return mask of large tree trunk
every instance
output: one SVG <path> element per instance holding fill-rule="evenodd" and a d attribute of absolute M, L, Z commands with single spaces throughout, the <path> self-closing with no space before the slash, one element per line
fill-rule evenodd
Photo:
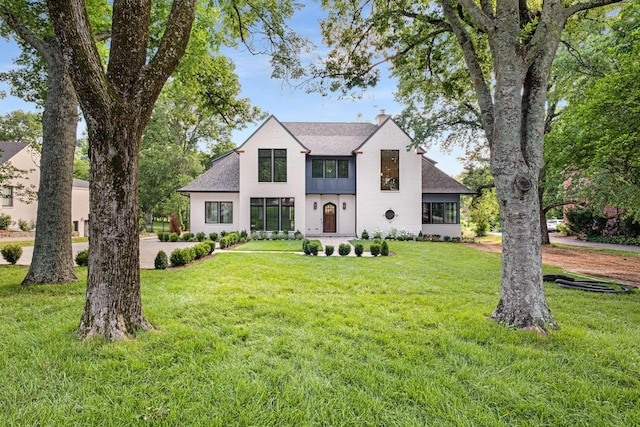
<path fill-rule="evenodd" d="M 144 124 L 135 113 L 135 108 L 126 105 L 120 108 L 120 113 L 112 118 L 112 126 L 92 127 L 90 137 L 91 144 L 90 153 L 91 168 L 90 173 L 90 245 L 86 303 L 78 332 L 81 337 L 104 336 L 109 340 L 121 339 L 134 334 L 136 330 L 152 328 L 142 312 L 140 289 L 138 210 L 138 151 Z"/>
<path fill-rule="evenodd" d="M 557 44 L 551 37 L 547 42 L 549 51 L 542 50 L 527 63 L 527 53 L 518 53 L 512 37 L 517 25 L 511 18 L 517 15 L 517 3 L 503 3 L 502 16 L 491 44 L 496 74 L 496 84 L 494 94 L 494 124 L 491 136 L 491 168 L 495 181 L 503 233 L 501 289 L 500 300 L 491 317 L 501 323 L 522 328 L 529 328 L 545 333 L 549 327 L 557 326 L 546 302 L 542 277 L 541 241 L 540 234 L 540 204 L 538 198 L 539 175 L 543 165 L 544 127 L 546 92 L 549 72 Z"/>
<path fill-rule="evenodd" d="M 138 210 L 138 162 L 141 137 L 159 93 L 185 51 L 195 14 L 196 0 L 174 0 L 162 39 L 153 58 L 147 63 L 151 9 L 151 0 L 114 0 L 112 26 L 108 69 L 104 70 L 89 24 L 87 12 L 83 0 L 46 1 L 56 34 L 61 41 L 70 74 L 88 124 L 91 168 L 90 201 L 90 237 L 89 266 L 86 304 L 78 331 L 81 337 L 102 336 L 110 340 L 121 339 L 131 335 L 137 330 L 152 328 L 143 314 L 140 290 Z"/>
<path fill-rule="evenodd" d="M 72 194 L 73 166 L 78 118 L 76 94 L 60 53 L 54 41 L 49 43 L 50 54 L 47 58 L 48 77 L 47 82 L 47 97 L 43 113 L 43 138 L 40 168 L 41 172 L 38 195 L 37 223 L 33 258 L 28 272 L 22 283 L 24 285 L 43 283 L 65 283 L 77 280 L 72 254 L 71 228 L 72 216 L 71 198 Z"/>

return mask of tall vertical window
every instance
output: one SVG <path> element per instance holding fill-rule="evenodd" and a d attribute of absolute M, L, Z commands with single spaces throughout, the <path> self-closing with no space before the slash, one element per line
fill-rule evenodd
<path fill-rule="evenodd" d="M 294 219 L 295 215 L 294 202 L 294 198 L 251 198 L 251 230 L 278 231 L 294 231 Z"/>
<path fill-rule="evenodd" d="M 11 187 L 3 187 L 1 197 L 2 195 L 2 206 L 5 207 L 12 207 L 13 205 L 13 188 Z"/>
<path fill-rule="evenodd" d="M 212 224 L 229 224 L 233 223 L 233 202 L 205 202 L 205 223 Z"/>
<path fill-rule="evenodd" d="M 458 209 L 458 202 L 422 202 L 422 224 L 459 224 Z"/>
<path fill-rule="evenodd" d="M 381 190 L 399 190 L 399 150 L 381 150 L 381 170 L 380 174 L 381 178 Z"/>
<path fill-rule="evenodd" d="M 287 149 L 258 149 L 258 182 L 287 182 Z"/>

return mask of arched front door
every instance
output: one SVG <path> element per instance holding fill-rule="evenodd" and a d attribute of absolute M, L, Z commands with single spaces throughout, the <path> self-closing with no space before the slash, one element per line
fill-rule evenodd
<path fill-rule="evenodd" d="M 332 203 L 326 203 L 323 208 L 323 233 L 336 233 L 336 205 Z"/>

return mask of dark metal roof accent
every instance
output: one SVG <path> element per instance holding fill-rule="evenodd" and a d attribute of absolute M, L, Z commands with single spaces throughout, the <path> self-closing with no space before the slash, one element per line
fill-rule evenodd
<path fill-rule="evenodd" d="M 436 167 L 433 161 L 423 156 L 422 161 L 422 193 L 455 194 L 474 194 L 476 193 L 458 182 Z"/>
<path fill-rule="evenodd" d="M 185 186 L 176 191 L 185 193 L 196 192 L 239 192 L 239 154 L 234 151 L 231 151 L 213 160 L 211 168 L 198 177 L 193 181 Z"/>

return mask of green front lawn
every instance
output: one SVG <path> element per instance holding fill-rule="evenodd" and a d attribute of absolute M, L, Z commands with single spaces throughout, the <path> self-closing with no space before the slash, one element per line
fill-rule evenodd
<path fill-rule="evenodd" d="M 127 342 L 77 341 L 75 333 L 84 303 L 84 284 L 20 287 L 25 267 L 0 266 L 0 412 L 3 425 L 308 426 L 467 426 L 486 425 L 621 426 L 640 425 L 640 327 L 640 294 L 608 295 L 565 290 L 547 283 L 547 299 L 562 328 L 545 337 L 529 332 L 512 330 L 487 320 L 499 298 L 500 254 L 478 251 L 460 244 L 392 242 L 393 258 L 307 257 L 298 254 L 226 252 L 187 268 L 141 272 L 145 314 L 159 328 Z"/>

